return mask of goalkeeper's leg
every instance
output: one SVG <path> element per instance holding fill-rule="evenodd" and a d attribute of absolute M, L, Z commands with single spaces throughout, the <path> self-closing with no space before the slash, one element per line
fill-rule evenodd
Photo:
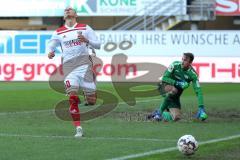
<path fill-rule="evenodd" d="M 181 119 L 181 110 L 178 108 L 170 108 L 169 110 L 173 121 L 177 121 Z"/>
<path fill-rule="evenodd" d="M 162 113 L 167 109 L 168 105 L 169 102 L 167 97 L 165 97 L 159 108 L 159 109 L 156 110 L 152 113 L 147 116 L 147 119 L 152 119 L 158 121 L 162 120 Z"/>
<path fill-rule="evenodd" d="M 165 121 L 177 121 L 181 119 L 181 106 L 179 97 L 176 97 L 169 99 L 167 109 L 167 111 L 165 110 L 162 111 L 162 119 Z"/>
<path fill-rule="evenodd" d="M 165 93 L 164 96 L 165 97 L 163 103 L 161 104 L 159 109 L 160 113 L 163 113 L 168 107 L 169 103 L 171 103 L 173 97 L 174 98 L 178 93 L 178 89 L 175 87 L 171 85 L 165 83 L 161 83 L 162 85 L 162 87 Z M 161 91 L 160 92 L 161 94 Z"/>
<path fill-rule="evenodd" d="M 179 108 L 169 108 L 168 110 L 170 111 L 166 111 L 162 112 L 162 117 L 163 121 L 167 122 L 172 121 L 177 121 L 181 119 L 181 112 Z"/>
<path fill-rule="evenodd" d="M 160 108 L 152 113 L 148 118 L 148 119 L 152 119 L 151 118 L 155 120 L 159 121 L 163 119 L 165 121 L 177 121 L 181 119 L 181 114 L 180 105 L 174 101 L 176 101 L 177 100 L 170 99 L 167 97 L 165 97 L 163 102 L 160 106 Z"/>
<path fill-rule="evenodd" d="M 175 87 L 166 83 L 162 82 L 160 82 L 159 85 L 159 91 L 160 93 L 164 98 L 163 102 L 161 103 L 159 109 L 155 110 L 154 112 L 147 116 L 147 119 L 154 119 L 158 121 L 162 119 L 163 118 L 162 115 L 164 111 L 168 109 L 168 106 L 171 101 L 171 99 L 177 95 L 178 93 L 178 89 Z M 166 117 L 169 117 L 165 112 Z"/>
<path fill-rule="evenodd" d="M 182 92 L 181 89 L 178 94 L 174 97 L 172 99 L 170 104 L 169 105 L 169 111 L 173 121 L 177 121 L 181 119 L 181 109 L 180 96 Z"/>

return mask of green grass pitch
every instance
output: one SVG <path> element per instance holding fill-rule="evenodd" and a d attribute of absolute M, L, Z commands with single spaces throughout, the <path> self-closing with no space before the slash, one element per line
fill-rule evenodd
<path fill-rule="evenodd" d="M 206 160 L 204 159 L 218 160 L 239 159 L 240 155 L 240 138 L 214 142 L 200 145 L 199 149 L 193 156 L 189 157 L 184 156 L 175 149 L 178 138 L 185 134 L 191 134 L 196 138 L 198 142 L 210 142 L 210 140 L 225 138 L 236 135 L 240 136 L 240 84 L 202 84 L 206 108 L 210 118 L 205 122 L 201 122 L 195 121 L 192 117 L 197 108 L 197 99 L 191 87 L 184 92 L 181 99 L 182 102 L 183 120 L 177 123 L 151 122 L 145 120 L 145 115 L 156 108 L 163 99 L 159 96 L 143 98 L 138 98 L 136 106 L 129 106 L 121 100 L 117 108 L 107 115 L 88 121 L 82 123 L 85 137 L 77 140 L 73 136 L 75 132 L 74 128 L 70 122 L 61 120 L 56 117 L 53 111 L 55 105 L 61 100 L 67 100 L 66 96 L 49 88 L 48 83 L 42 82 L 0 82 L 0 160 L 13 160 L 11 159 L 23 160 L 29 159 L 34 160 L 82 160 L 125 159 L 123 158 L 140 155 L 132 159 L 146 160 L 171 159 L 182 160 L 188 159 Z M 98 83 L 98 88 L 116 94 L 111 84 L 107 83 Z M 82 107 L 80 111 L 86 111 L 94 107 Z M 142 90 L 149 88 L 146 86 L 138 88 Z M 149 154 L 152 150 L 154 154 Z"/>

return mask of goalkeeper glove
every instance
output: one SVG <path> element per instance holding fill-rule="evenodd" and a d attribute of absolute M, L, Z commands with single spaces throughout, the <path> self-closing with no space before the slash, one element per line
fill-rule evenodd
<path fill-rule="evenodd" d="M 185 81 L 176 81 L 175 85 L 176 87 L 180 87 L 181 89 L 185 89 L 190 85 Z"/>
<path fill-rule="evenodd" d="M 202 121 L 206 120 L 208 117 L 208 116 L 205 111 L 204 105 L 200 105 L 198 111 L 196 115 L 196 118 L 200 119 Z"/>

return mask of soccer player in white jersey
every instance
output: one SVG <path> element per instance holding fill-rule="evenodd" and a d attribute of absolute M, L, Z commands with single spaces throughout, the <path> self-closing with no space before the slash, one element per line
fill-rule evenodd
<path fill-rule="evenodd" d="M 92 69 L 92 62 L 89 55 L 88 51 L 90 46 L 95 49 L 100 49 L 100 42 L 97 37 L 95 33 L 91 27 L 85 24 L 81 24 L 76 22 L 77 16 L 76 10 L 71 7 L 67 7 L 64 11 L 64 15 L 65 25 L 57 29 L 52 36 L 49 42 L 48 47 L 49 51 L 48 54 L 48 58 L 51 59 L 55 56 L 55 51 L 57 46 L 60 46 L 62 50 L 62 60 L 64 75 L 64 82 L 66 91 L 69 96 L 69 102 L 70 106 L 69 110 L 72 118 L 73 119 L 73 123 L 76 128 L 76 133 L 75 137 L 83 137 L 83 132 L 80 120 L 80 112 L 78 106 L 80 102 L 78 95 L 79 88 L 83 89 L 85 97 L 85 100 L 88 105 L 94 105 L 96 102 L 96 88 L 94 75 Z"/>

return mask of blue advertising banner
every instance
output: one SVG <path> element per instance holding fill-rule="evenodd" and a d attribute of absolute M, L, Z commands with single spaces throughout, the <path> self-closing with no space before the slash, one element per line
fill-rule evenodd
<path fill-rule="evenodd" d="M 223 31 L 170 31 L 166 32 L 152 31 L 105 31 L 97 31 L 98 36 L 102 44 L 101 50 L 97 50 L 97 54 L 100 56 L 108 56 L 110 57 L 116 53 L 124 53 L 129 56 L 181 56 L 185 52 L 191 52 L 200 57 L 240 57 L 240 31 Z M 0 55 L 46 55 L 46 48 L 48 40 L 50 39 L 53 32 L 51 31 L 0 31 Z M 121 50 L 121 45 L 128 45 L 130 42 L 131 46 L 126 50 Z M 114 51 L 110 48 L 114 46 Z M 107 49 L 109 48 L 112 50 Z"/>

